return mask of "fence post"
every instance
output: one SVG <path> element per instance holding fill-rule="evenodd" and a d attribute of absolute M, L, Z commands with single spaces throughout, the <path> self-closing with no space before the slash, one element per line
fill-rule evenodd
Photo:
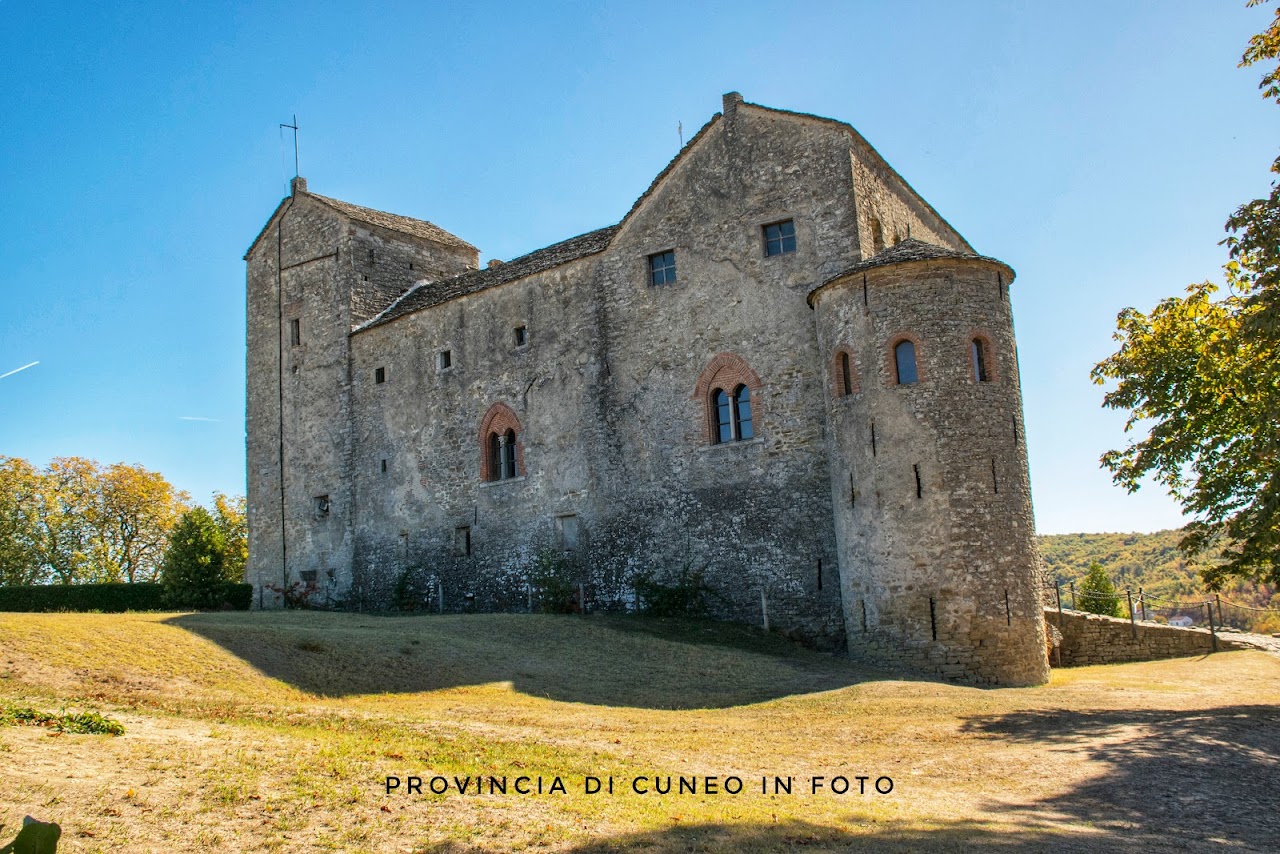
<path fill-rule="evenodd" d="M 1074 581 L 1070 582 L 1070 590 L 1072 606 L 1072 610 L 1078 610 L 1076 600 L 1076 595 Z"/>
<path fill-rule="evenodd" d="M 1209 629 L 1211 634 L 1212 644 L 1212 650 L 1217 653 L 1218 650 L 1218 641 L 1214 625 L 1213 616 L 1213 609 L 1211 603 L 1207 602 L 1206 601 L 1205 606 L 1208 616 Z"/>
<path fill-rule="evenodd" d="M 1145 594 L 1143 588 L 1139 587 L 1139 608 L 1142 615 L 1142 620 L 1145 621 L 1148 619 L 1147 610 L 1145 600 Z"/>
<path fill-rule="evenodd" d="M 1221 597 L 1219 593 L 1214 593 L 1218 611 L 1218 624 L 1219 628 L 1225 625 L 1222 613 Z"/>
<path fill-rule="evenodd" d="M 1136 623 L 1134 610 L 1132 593 L 1130 588 L 1126 588 L 1126 595 L 1128 603 L 1129 613 L 1129 617 L 1131 624 L 1131 632 L 1133 639 L 1137 639 Z"/>
<path fill-rule="evenodd" d="M 1062 623 L 1062 614 L 1063 608 L 1062 608 L 1061 585 L 1058 581 L 1055 586 L 1057 602 L 1057 609 L 1059 618 L 1058 623 L 1058 628 L 1061 629 Z"/>

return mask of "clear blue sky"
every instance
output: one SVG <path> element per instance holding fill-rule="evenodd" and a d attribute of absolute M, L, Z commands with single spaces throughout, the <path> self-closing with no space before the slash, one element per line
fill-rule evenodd
<path fill-rule="evenodd" d="M 677 121 L 689 135 L 719 109 L 721 93 L 738 89 L 746 100 L 848 120 L 981 252 L 1005 259 L 1019 272 L 1014 299 L 1038 525 L 1042 532 L 1151 530 L 1179 524 L 1178 508 L 1153 486 L 1127 496 L 1097 467 L 1099 454 L 1124 442 L 1121 415 L 1103 411 L 1088 369 L 1111 351 L 1115 314 L 1127 304 L 1147 308 L 1193 281 L 1220 277 L 1222 224 L 1236 204 L 1264 194 L 1280 137 L 1280 110 L 1258 97 L 1258 71 L 1235 68 L 1247 38 L 1267 25 L 1272 9 L 1217 2 L 549 3 L 123 3 L 61 4 L 0 0 L 0 374 L 38 360 L 38 365 L 0 379 L 0 453 L 43 463 L 56 454 L 144 464 L 207 503 L 212 490 L 244 491 L 244 251 L 283 194 L 293 151 L 277 124 L 299 115 L 303 172 L 313 191 L 435 222 L 501 259 L 616 221 L 678 149 Z"/>

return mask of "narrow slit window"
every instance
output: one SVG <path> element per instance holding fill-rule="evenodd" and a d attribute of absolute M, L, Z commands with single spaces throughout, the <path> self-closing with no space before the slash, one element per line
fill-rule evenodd
<path fill-rule="evenodd" d="M 974 338 L 971 343 L 974 378 L 975 382 L 988 382 L 990 378 L 988 373 L 986 356 L 985 345 L 982 339 Z"/>
<path fill-rule="evenodd" d="M 514 328 L 514 332 L 515 346 L 520 347 L 526 346 L 528 342 L 528 336 L 527 327 L 523 325 Z"/>
<path fill-rule="evenodd" d="M 300 319 L 295 318 L 290 320 L 290 342 L 291 346 L 298 346 L 301 344 Z"/>
<path fill-rule="evenodd" d="M 385 367 L 376 367 L 374 373 L 374 380 L 376 384 L 381 384 L 386 382 L 386 371 Z"/>
<path fill-rule="evenodd" d="M 438 366 L 440 370 L 446 370 L 452 367 L 452 358 L 450 350 L 441 350 L 438 355 Z"/>
<path fill-rule="evenodd" d="M 662 285 L 676 282 L 676 261 L 674 249 L 648 256 L 649 281 L 651 285 Z"/>
<path fill-rule="evenodd" d="M 894 350 L 898 385 L 905 385 L 915 384 L 918 380 L 916 345 L 911 340 L 903 340 L 895 345 Z"/>
<path fill-rule="evenodd" d="M 380 473 L 385 474 L 388 470 L 388 460 L 384 458 L 380 460 Z"/>
<path fill-rule="evenodd" d="M 765 250 L 766 256 L 772 256 L 795 253 L 797 247 L 794 223 L 792 219 L 764 226 Z"/>
<path fill-rule="evenodd" d="M 841 352 L 840 356 L 841 378 L 841 386 L 843 396 L 848 396 L 853 393 L 852 384 L 852 367 L 850 358 L 848 352 Z"/>
<path fill-rule="evenodd" d="M 922 498 L 922 481 L 919 466 L 917 463 L 913 468 L 915 478 L 916 492 L 916 498 Z"/>

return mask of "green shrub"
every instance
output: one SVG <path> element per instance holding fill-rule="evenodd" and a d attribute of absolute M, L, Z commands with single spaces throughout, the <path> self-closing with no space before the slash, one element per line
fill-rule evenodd
<path fill-rule="evenodd" d="M 693 569 L 686 564 L 669 583 L 661 583 L 648 573 L 637 576 L 634 586 L 641 603 L 640 609 L 644 614 L 661 617 L 682 616 L 704 616 L 708 610 L 708 598 L 715 593 L 706 583 L 704 568 Z"/>
<path fill-rule="evenodd" d="M 214 608 L 220 605 L 226 583 L 233 580 L 224 575 L 225 538 L 212 515 L 202 507 L 197 506 L 183 515 L 171 534 L 169 546 L 161 564 L 161 580 L 164 586 L 168 605 L 179 608 Z"/>
<path fill-rule="evenodd" d="M 577 563 L 566 553 L 546 548 L 538 554 L 529 580 L 538 593 L 540 611 L 546 613 L 574 613 L 583 611 L 579 598 L 580 571 Z"/>
<path fill-rule="evenodd" d="M 0 611 L 39 612 L 76 612 L 99 611 L 106 613 L 118 613 L 128 611 L 152 611 L 165 609 L 164 588 L 160 583 L 141 582 L 137 583 L 104 583 L 65 585 L 59 584 L 0 587 Z"/>
<path fill-rule="evenodd" d="M 6 704 L 0 707 L 0 725 L 22 725 L 50 727 L 60 732 L 87 734 L 106 734 L 116 736 L 124 734 L 125 728 L 120 722 L 103 716 L 96 712 L 86 712 L 75 714 L 54 714 L 37 710 L 31 707 L 23 707 Z"/>

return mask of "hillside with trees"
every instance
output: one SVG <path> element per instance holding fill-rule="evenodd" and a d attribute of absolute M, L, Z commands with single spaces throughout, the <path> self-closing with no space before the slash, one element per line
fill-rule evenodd
<path fill-rule="evenodd" d="M 1152 533 L 1081 533 L 1039 536 L 1037 540 L 1049 584 L 1062 584 L 1065 597 L 1072 581 L 1079 589 L 1092 562 L 1097 562 L 1120 592 L 1122 610 L 1127 609 L 1123 593 L 1127 587 L 1135 597 L 1141 589 L 1152 602 L 1151 611 L 1160 616 L 1182 613 L 1192 614 L 1193 608 L 1155 608 L 1157 604 L 1168 602 L 1198 603 L 1214 599 L 1214 593 L 1207 590 L 1198 572 L 1205 564 L 1189 562 L 1178 548 L 1182 531 L 1166 530 Z M 1264 583 L 1254 584 L 1239 578 L 1227 578 L 1218 592 L 1223 601 L 1223 618 L 1228 625 L 1259 631 L 1280 631 L 1280 614 L 1246 610 L 1245 606 L 1253 608 L 1280 609 L 1280 586 Z"/>

